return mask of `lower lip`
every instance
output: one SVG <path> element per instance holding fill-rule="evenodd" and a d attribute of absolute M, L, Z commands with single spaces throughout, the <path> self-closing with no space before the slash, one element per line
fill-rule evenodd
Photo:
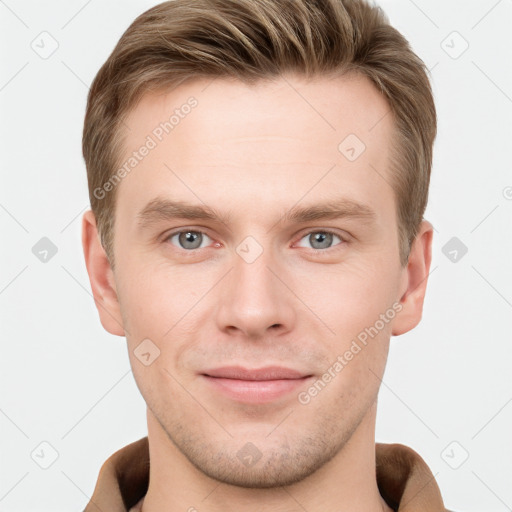
<path fill-rule="evenodd" d="M 253 381 L 213 377 L 203 375 L 202 377 L 214 388 L 228 397 L 237 401 L 249 403 L 267 403 L 289 394 L 305 384 L 311 377 L 306 377 L 298 379 L 283 379 L 275 380 Z"/>

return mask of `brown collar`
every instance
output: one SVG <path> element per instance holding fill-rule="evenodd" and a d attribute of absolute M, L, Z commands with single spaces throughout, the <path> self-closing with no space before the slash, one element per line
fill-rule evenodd
<path fill-rule="evenodd" d="M 423 459 L 413 449 L 401 444 L 392 444 L 376 443 L 376 477 L 379 491 L 391 508 L 398 512 L 450 512 L 445 509 L 439 488 L 431 471 Z M 93 495 L 83 512 L 127 512 L 146 494 L 149 483 L 149 449 L 147 435 L 112 454 L 101 467 Z"/>

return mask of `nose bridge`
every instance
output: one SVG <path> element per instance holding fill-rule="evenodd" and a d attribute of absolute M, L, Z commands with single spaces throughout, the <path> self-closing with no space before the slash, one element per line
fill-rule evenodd
<path fill-rule="evenodd" d="M 248 252 L 244 254 L 239 254 L 243 251 L 242 245 L 237 248 L 237 254 L 234 258 L 234 263 L 233 275 L 234 285 L 233 292 L 238 301 L 244 302 L 248 305 L 253 304 L 255 306 L 262 302 L 267 304 L 276 299 L 275 292 L 276 283 L 274 274 L 268 269 L 273 267 L 272 256 L 271 258 L 270 250 L 266 249 L 253 260 L 255 248 L 250 248 Z"/>
<path fill-rule="evenodd" d="M 279 265 L 275 258 L 269 245 L 258 241 L 252 237 L 247 237 L 235 248 L 232 261 L 232 267 L 227 284 L 222 290 L 218 316 L 219 328 L 223 330 L 235 330 L 243 332 L 247 337 L 263 337 L 271 327 L 287 330 L 293 321 L 293 310 L 290 294 L 286 288 L 274 274 L 278 272 Z"/>

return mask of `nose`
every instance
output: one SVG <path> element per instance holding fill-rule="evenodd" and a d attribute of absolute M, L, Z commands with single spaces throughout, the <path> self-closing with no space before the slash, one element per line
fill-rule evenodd
<path fill-rule="evenodd" d="M 220 291 L 217 312 L 217 320 L 218 328 L 223 332 L 240 337 L 254 340 L 267 338 L 282 334 L 291 330 L 295 321 L 296 309 L 293 303 L 294 298 L 289 288 L 291 284 L 285 273 L 271 256 L 269 251 L 265 250 L 255 261 L 249 262 L 235 252 L 233 258 L 233 268 L 223 281 L 223 285 Z"/>

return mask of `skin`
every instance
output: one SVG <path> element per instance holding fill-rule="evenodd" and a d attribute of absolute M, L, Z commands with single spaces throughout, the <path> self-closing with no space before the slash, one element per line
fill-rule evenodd
<path fill-rule="evenodd" d="M 384 372 L 391 337 L 406 333 L 420 322 L 431 258 L 432 224 L 423 220 L 406 266 L 400 266 L 395 196 L 390 186 L 389 151 L 394 124 L 387 103 L 369 81 L 362 76 L 322 77 L 309 82 L 298 76 L 287 75 L 272 82 L 248 86 L 233 79 L 197 80 L 168 91 L 146 95 L 127 117 L 126 158 L 141 145 L 156 126 L 194 95 L 199 104 L 118 184 L 114 250 L 116 265 L 114 273 L 100 244 L 92 211 L 83 214 L 83 248 L 90 281 L 103 328 L 114 335 L 126 336 L 133 374 L 146 403 L 151 464 L 149 489 L 143 504 L 143 512 L 195 510 L 206 511 L 390 511 L 378 491 L 375 476 L 375 427 L 378 389 Z M 203 370 L 236 364 L 250 369 L 279 364 L 320 378 L 363 330 L 373 325 L 394 303 L 402 308 L 307 405 L 299 402 L 296 393 L 310 389 L 311 380 L 293 392 L 266 404 L 243 404 L 218 392 L 199 375 Z M 229 222 L 191 219 L 163 219 L 142 230 L 137 228 L 137 213 L 156 196 L 212 207 L 224 214 L 233 214 Z M 342 197 L 370 206 L 376 212 L 373 224 L 358 218 L 316 220 L 300 224 L 278 222 L 294 205 L 307 206 Z M 352 163 L 338 150 L 339 143 L 352 132 L 366 144 L 366 150 Z M 160 355 L 146 367 L 133 352 L 146 337 L 160 349 Z M 263 252 L 250 264 L 235 251 L 248 235 L 256 239 Z M 180 229 L 204 232 L 200 249 L 187 249 L 172 232 Z M 257 448 L 262 458 L 249 468 L 236 456 L 248 441 Z M 329 228 L 338 235 L 318 249 L 314 236 Z"/>

